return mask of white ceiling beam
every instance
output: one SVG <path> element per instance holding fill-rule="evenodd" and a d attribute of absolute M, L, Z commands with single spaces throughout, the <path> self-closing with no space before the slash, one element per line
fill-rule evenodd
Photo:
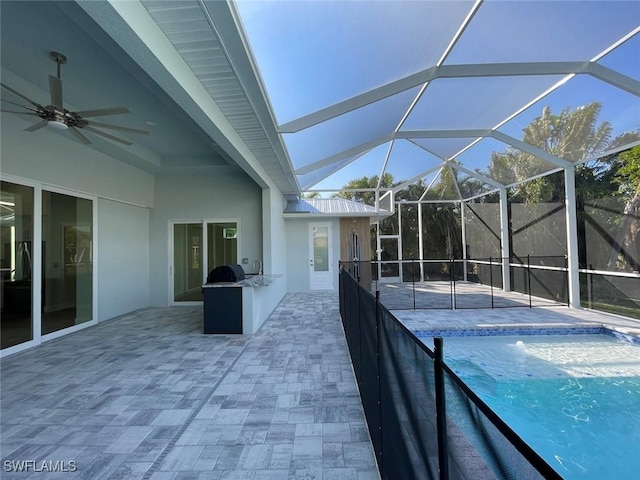
<path fill-rule="evenodd" d="M 450 130 L 422 130 L 400 131 L 395 134 L 396 139 L 427 138 L 473 138 L 491 136 L 491 129 L 452 129 Z"/>
<path fill-rule="evenodd" d="M 314 183 L 301 185 L 302 191 L 308 191 L 308 188 L 312 187 L 325 180 L 338 171 L 357 160 L 370 151 L 370 149 L 363 151 L 346 162 L 336 161 L 334 166 L 329 172 L 324 174 L 319 180 L 314 180 Z"/>
<path fill-rule="evenodd" d="M 439 78 L 454 78 L 508 76 L 529 76 L 552 75 L 563 75 L 571 73 L 584 73 L 588 66 L 588 62 L 523 62 L 519 63 L 499 63 L 477 64 L 445 65 L 438 67 L 434 77 Z"/>
<path fill-rule="evenodd" d="M 423 201 L 425 197 L 428 192 L 432 187 L 436 181 L 441 175 L 444 166 L 442 166 L 427 187 L 421 196 L 419 200 Z"/>
<path fill-rule="evenodd" d="M 432 67 L 387 84 L 317 111 L 283 124 L 278 127 L 279 133 L 294 133 L 344 114 L 396 94 L 430 81 L 434 76 L 437 67 Z"/>
<path fill-rule="evenodd" d="M 556 168 L 556 169 L 545 171 L 522 180 L 519 180 L 505 186 L 508 189 L 531 181 L 536 179 L 545 177 L 559 172 L 563 170 L 562 168 Z"/>
<path fill-rule="evenodd" d="M 531 62 L 527 63 L 503 63 L 481 64 L 449 65 L 434 66 L 338 103 L 283 124 L 278 127 L 279 133 L 293 133 L 323 122 L 388 97 L 438 78 L 454 78 L 477 77 L 506 76 L 557 75 L 573 73 L 584 73 L 588 68 L 588 62 Z"/>
<path fill-rule="evenodd" d="M 640 145 L 640 140 L 638 140 L 606 151 L 595 156 L 590 157 L 586 159 L 575 162 L 574 165 L 585 164 L 592 161 L 598 161 L 599 159 L 625 151 Z"/>
<path fill-rule="evenodd" d="M 486 196 L 493 193 L 498 192 L 501 190 L 499 189 L 494 189 L 469 197 L 464 199 L 463 201 L 466 202 L 479 198 Z"/>
<path fill-rule="evenodd" d="M 376 187 L 378 189 L 382 188 L 381 187 L 382 179 L 387 167 L 390 156 L 394 145 L 394 141 L 392 140 L 389 145 L 389 147 L 386 154 L 378 180 Z"/>
<path fill-rule="evenodd" d="M 591 59 L 591 62 L 597 62 L 611 52 L 623 44 L 637 34 L 640 33 L 640 25 L 631 31 L 621 38 L 606 48 Z"/>
<path fill-rule="evenodd" d="M 592 76 L 598 79 L 636 96 L 640 96 L 640 82 L 634 79 L 602 65 L 595 63 L 588 63 L 588 73 Z"/>
<path fill-rule="evenodd" d="M 451 163 L 451 167 L 460 171 L 485 183 L 493 187 L 498 188 L 504 188 L 504 185 L 499 182 L 477 172 L 471 170 L 459 164 Z"/>
<path fill-rule="evenodd" d="M 455 34 L 443 53 L 436 66 L 441 66 L 453 50 L 453 49 L 458 42 L 464 32 L 468 27 L 470 25 L 473 18 L 475 16 L 483 2 L 483 0 L 476 0 L 476 1 L 463 21 L 458 30 Z"/>
<path fill-rule="evenodd" d="M 401 190 L 414 183 L 425 177 L 435 171 L 443 168 L 443 164 L 439 164 L 439 165 L 432 167 L 409 179 L 394 187 L 393 188 L 394 193 Z"/>
<path fill-rule="evenodd" d="M 496 130 L 491 132 L 489 136 L 520 150 L 542 159 L 556 166 L 564 168 L 573 167 L 573 163 L 553 155 L 541 149 L 503 133 Z"/>
<path fill-rule="evenodd" d="M 388 134 L 371 141 L 361 144 L 333 155 L 296 169 L 294 173 L 297 175 L 301 175 L 313 172 L 318 169 L 332 164 L 348 157 L 360 154 L 361 152 L 372 149 L 376 147 L 392 140 L 394 135 Z"/>
<path fill-rule="evenodd" d="M 444 162 L 448 159 L 434 152 L 428 148 L 416 142 L 412 139 L 407 139 L 410 143 L 414 144 L 417 147 Z"/>
<path fill-rule="evenodd" d="M 476 0 L 467 16 L 463 21 L 458 30 L 444 51 L 440 59 L 436 64 L 436 68 L 441 66 L 449 55 L 457 43 L 475 15 L 483 1 L 484 0 Z M 395 132 L 399 131 L 413 111 L 415 107 L 424 94 L 429 85 L 429 82 L 425 82 L 403 116 L 396 128 Z"/>

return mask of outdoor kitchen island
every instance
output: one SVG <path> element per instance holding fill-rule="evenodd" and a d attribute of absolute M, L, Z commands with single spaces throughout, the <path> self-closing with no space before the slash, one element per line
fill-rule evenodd
<path fill-rule="evenodd" d="M 202 286 L 204 305 L 204 334 L 254 334 L 260 327 L 279 303 L 286 293 L 286 282 L 282 280 L 283 274 L 266 274 L 249 276 L 236 282 L 207 283 Z"/>

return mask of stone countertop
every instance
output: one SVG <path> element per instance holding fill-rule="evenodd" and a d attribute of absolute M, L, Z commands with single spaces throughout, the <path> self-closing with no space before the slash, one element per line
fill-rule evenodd
<path fill-rule="evenodd" d="M 261 287 L 270 285 L 275 282 L 278 278 L 282 277 L 282 274 L 265 274 L 263 275 L 248 275 L 243 280 L 236 282 L 221 282 L 210 284 L 206 284 L 202 285 L 202 288 L 210 288 L 233 287 Z"/>

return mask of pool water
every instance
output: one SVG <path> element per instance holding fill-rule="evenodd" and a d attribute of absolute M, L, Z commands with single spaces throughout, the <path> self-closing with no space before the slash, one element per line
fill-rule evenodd
<path fill-rule="evenodd" d="M 444 339 L 445 362 L 526 442 L 533 448 L 565 479 L 623 479 L 640 478 L 640 346 L 605 335 L 573 335 L 567 336 L 473 337 L 450 337 Z"/>

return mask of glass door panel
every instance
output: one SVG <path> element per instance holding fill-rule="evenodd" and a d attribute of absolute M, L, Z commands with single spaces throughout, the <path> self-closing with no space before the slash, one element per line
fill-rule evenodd
<path fill-rule="evenodd" d="M 329 290 L 333 288 L 333 273 L 330 261 L 330 245 L 331 231 L 330 224 L 310 224 L 310 266 L 310 290 Z"/>
<path fill-rule="evenodd" d="M 237 225 L 234 221 L 233 223 L 207 223 L 207 273 L 219 266 L 228 265 L 234 265 L 238 263 L 238 232 Z M 259 267 L 255 266 L 257 274 Z"/>
<path fill-rule="evenodd" d="M 183 302 L 202 301 L 203 267 L 203 227 L 202 223 L 187 223 L 185 224 L 174 224 L 173 237 L 174 263 L 174 302 Z"/>
<path fill-rule="evenodd" d="M 400 282 L 399 243 L 398 237 L 394 236 L 395 237 L 380 237 L 380 246 L 381 250 L 380 255 L 380 282 Z"/>
<path fill-rule="evenodd" d="M 34 192 L 33 188 L 2 181 L 0 186 L 0 336 L 2 349 L 23 343 L 33 339 L 32 283 L 33 251 L 33 230 Z"/>
<path fill-rule="evenodd" d="M 313 231 L 313 268 L 314 272 L 328 272 L 329 270 L 328 238 L 328 227 L 315 227 Z"/>
<path fill-rule="evenodd" d="M 42 206 L 42 224 L 43 252 L 42 331 L 43 335 L 92 320 L 93 315 L 93 201 L 55 192 L 43 191 Z"/>

